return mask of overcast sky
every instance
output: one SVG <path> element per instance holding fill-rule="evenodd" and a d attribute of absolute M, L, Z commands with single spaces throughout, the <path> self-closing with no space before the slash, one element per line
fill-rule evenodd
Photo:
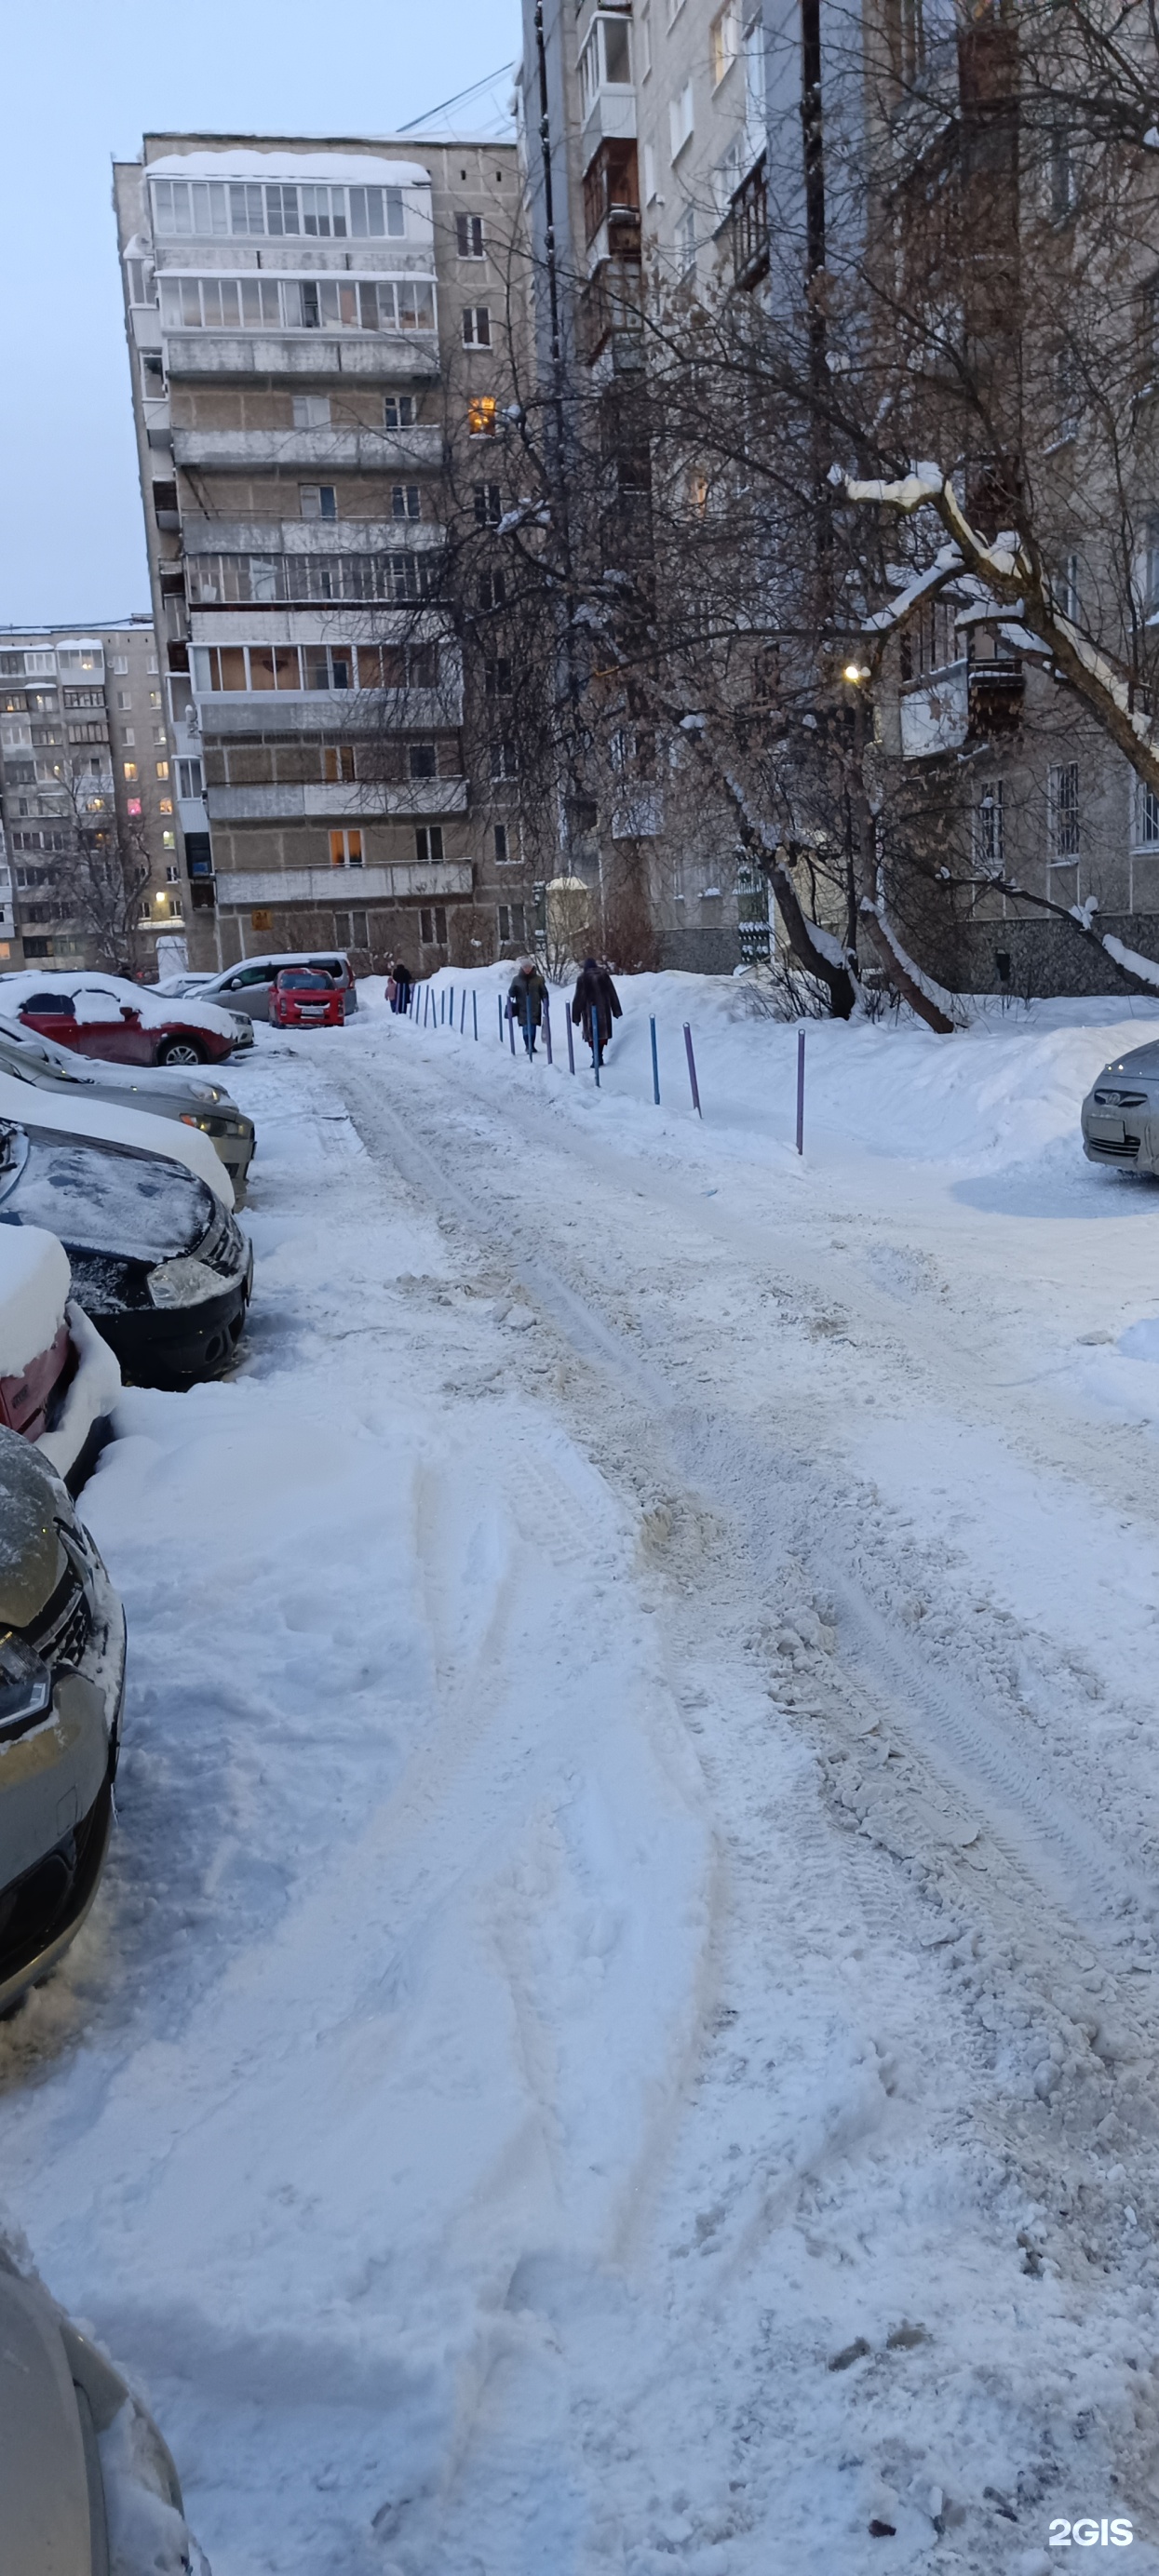
<path fill-rule="evenodd" d="M 5 138 L 0 164 L 0 212 L 10 246 L 5 381 L 0 410 L 0 624 L 96 623 L 149 605 L 111 190 L 110 161 L 137 155 L 144 130 L 200 129 L 388 135 L 519 56 L 520 0 L 345 0 L 341 8 L 319 9 L 316 0 L 201 0 L 173 9 L 140 0 L 43 0 L 4 13 Z M 464 133 L 495 133 L 495 99 L 483 98 L 446 121 Z"/>

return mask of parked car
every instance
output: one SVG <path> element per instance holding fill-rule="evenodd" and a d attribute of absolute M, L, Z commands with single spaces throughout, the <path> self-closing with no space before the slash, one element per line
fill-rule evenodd
<path fill-rule="evenodd" d="M 342 992 L 327 973 L 307 967 L 291 967 L 279 970 L 270 996 L 269 1017 L 271 1024 L 283 1029 L 322 1025 L 342 1026 L 344 1017 Z"/>
<path fill-rule="evenodd" d="M 57 1963 L 73 1939 L 94 1899 L 109 1839 L 124 1683 L 125 1637 L 123 1610 L 94 1544 L 80 1525 L 63 1483 L 32 1445 L 10 1429 L 0 1428 L 0 1854 L 0 2013 Z M 4 2506 L 5 2566 L 9 2564 L 8 2488 L 0 2477 Z M 6 2381 L 0 2413 L 0 2439 L 14 2393 Z"/>
<path fill-rule="evenodd" d="M 135 1069 L 74 1055 L 19 1022 L 0 1017 L 0 1069 L 62 1098 L 85 1096 L 177 1121 L 206 1134 L 233 1183 L 235 1204 L 243 1204 L 255 1143 L 255 1127 L 221 1084 L 179 1068 Z"/>
<path fill-rule="evenodd" d="M 108 1433 L 110 1415 L 120 1393 L 121 1377 L 116 1357 L 72 1297 L 68 1257 L 56 1236 L 30 1226 L 0 1228 L 0 1425 L 33 1442 L 75 1495 L 84 1481 Z"/>
<path fill-rule="evenodd" d="M 177 1005 L 121 978 L 93 974 L 33 974 L 26 972 L 4 978 L 4 1001 L 26 1026 L 79 1054 L 124 1064 L 193 1066 L 225 1060 L 236 1047 L 253 1044 L 252 1022 L 243 1014 L 219 1010 L 194 998 Z"/>
<path fill-rule="evenodd" d="M 145 1109 L 92 1094 L 80 1086 L 67 1093 L 34 1083 L 29 1076 L 0 1068 L 0 1121 L 10 1119 L 21 1125 L 28 1115 L 46 1129 L 135 1147 L 184 1164 L 193 1175 L 205 1181 L 226 1206 L 234 1207 L 234 1192 L 228 1173 L 214 1150 L 211 1140 L 198 1128 L 156 1117 Z"/>
<path fill-rule="evenodd" d="M 1159 1039 L 1131 1050 L 1106 1065 L 1082 1103 L 1081 1119 L 1084 1153 L 1093 1161 L 1152 1175 L 1159 1174 Z"/>
<path fill-rule="evenodd" d="M 252 1283 L 252 1253 L 217 1191 L 179 1162 L 135 1146 L 41 1125 L 37 1116 L 24 1116 L 19 1123 L 0 1117 L 0 1224 L 37 1226 L 59 1235 L 70 1261 L 74 1299 L 113 1350 L 126 1376 L 141 1384 L 178 1385 L 221 1372 L 231 1362 L 243 1330 Z"/>
<path fill-rule="evenodd" d="M 348 1017 L 357 1010 L 357 986 L 347 955 L 336 950 L 291 952 L 244 960 L 197 988 L 197 1003 L 218 1003 L 249 1015 L 251 1019 L 266 1020 L 270 1017 L 270 998 L 281 969 L 304 966 L 329 975 L 342 992 L 344 1015 Z"/>
<path fill-rule="evenodd" d="M 106 2576 L 114 2563 L 120 2576 L 155 2576 L 159 2568 L 209 2571 L 185 2523 L 181 2487 L 171 2455 L 152 2417 L 104 2352 L 73 2324 L 35 2276 L 22 2275 L 7 2248 L 0 2243 L 0 2348 L 6 2364 L 0 2423 L 0 2471 L 6 2576 Z"/>

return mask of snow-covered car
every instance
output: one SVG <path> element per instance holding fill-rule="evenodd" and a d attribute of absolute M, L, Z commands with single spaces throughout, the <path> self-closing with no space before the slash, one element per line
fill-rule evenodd
<path fill-rule="evenodd" d="M 237 1046 L 252 1044 L 253 1032 L 244 1014 L 218 1009 L 195 998 L 176 1003 L 111 974 L 24 971 L 5 976 L 1 994 L 6 1010 L 42 1035 L 80 1054 L 126 1064 L 191 1066 L 225 1060 Z"/>
<path fill-rule="evenodd" d="M 206 2563 L 186 2526 L 180 2482 L 171 2455 L 151 2415 L 101 2348 L 75 2325 L 34 2275 L 21 2272 L 8 2249 L 0 2242 L 0 2346 L 6 2366 L 0 2421 L 0 2497 L 3 2501 L 4 2576 L 110 2576 L 178 2575 L 209 2576 Z"/>
<path fill-rule="evenodd" d="M 123 1610 L 94 1544 L 78 1521 L 65 1486 L 36 1448 L 9 1429 L 0 1428 L 0 1892 L 0 2013 L 11 2008 L 26 1989 L 47 1974 L 71 1943 L 94 1899 L 109 1838 L 124 1682 L 125 1638 Z M 6 2487 L 0 2477 L 5 2567 L 10 2536 Z M 0 2412 L 2 2427 L 13 2396 L 6 2375 Z"/>
<path fill-rule="evenodd" d="M 332 978 L 323 971 L 303 966 L 279 970 L 270 998 L 269 1017 L 271 1025 L 284 1029 L 343 1024 L 343 996 Z"/>
<path fill-rule="evenodd" d="M 22 1123 L 32 1116 L 39 1127 L 129 1146 L 181 1163 L 196 1177 L 205 1181 L 226 1206 L 235 1205 L 232 1182 L 208 1137 L 197 1127 L 155 1116 L 150 1111 L 78 1088 L 66 1092 L 49 1089 L 0 1066 L 0 1121 L 10 1119 Z"/>
<path fill-rule="evenodd" d="M 38 1227 L 58 1234 L 70 1262 L 74 1299 L 114 1352 L 126 1376 L 140 1384 L 178 1385 L 219 1373 L 231 1363 L 242 1333 L 252 1284 L 252 1253 L 218 1191 L 177 1161 L 137 1147 L 42 1125 L 38 1110 L 18 1123 L 0 1117 L 0 1225 Z"/>
<path fill-rule="evenodd" d="M 1082 1103 L 1081 1122 L 1084 1151 L 1090 1160 L 1152 1175 L 1159 1174 L 1159 1042 L 1151 1042 L 1108 1062 Z"/>
<path fill-rule="evenodd" d="M 0 1017 L 0 1070 L 64 1098 L 80 1096 L 146 1112 L 152 1116 L 177 1121 L 208 1136 L 233 1185 L 235 1204 L 243 1203 L 255 1142 L 254 1126 L 221 1083 L 183 1068 L 134 1068 L 102 1062 L 67 1051 L 18 1021 Z"/>
<path fill-rule="evenodd" d="M 0 1228 L 0 1425 L 33 1442 L 75 1495 L 84 1480 L 108 1432 L 109 1419 L 122 1385 L 116 1357 L 71 1295 L 71 1276 L 67 1255 L 57 1237 L 32 1226 Z"/>
<path fill-rule="evenodd" d="M 198 1003 L 216 1003 L 248 1014 L 251 1019 L 267 1020 L 271 1016 L 270 999 L 280 971 L 290 968 L 308 968 L 328 974 L 342 993 L 344 1016 L 349 1017 L 357 1010 L 357 985 L 346 953 L 333 949 L 324 951 L 290 952 L 248 958 L 196 988 Z"/>

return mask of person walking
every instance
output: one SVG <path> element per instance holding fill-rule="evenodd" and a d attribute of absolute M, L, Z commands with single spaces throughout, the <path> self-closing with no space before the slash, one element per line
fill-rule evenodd
<path fill-rule="evenodd" d="M 604 1062 L 610 1042 L 613 1020 L 622 1017 L 622 1010 L 608 966 L 588 957 L 577 979 L 571 1010 L 573 1024 L 581 1026 L 584 1042 L 591 1046 L 594 1065 L 598 1038 L 600 1062 Z"/>
<path fill-rule="evenodd" d="M 394 960 L 392 966 L 395 994 L 391 1007 L 395 1012 L 404 1014 L 409 1010 L 413 981 L 409 968 L 403 961 Z"/>
<path fill-rule="evenodd" d="M 530 957 L 521 962 L 509 988 L 508 1014 L 515 1018 L 522 1032 L 529 1060 L 534 1057 L 536 1036 L 541 1024 L 546 995 L 546 986 L 534 958 Z"/>

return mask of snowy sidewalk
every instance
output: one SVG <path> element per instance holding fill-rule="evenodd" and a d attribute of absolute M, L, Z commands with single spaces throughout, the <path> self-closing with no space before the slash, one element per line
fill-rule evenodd
<path fill-rule="evenodd" d="M 1155 1510 L 1112 1383 L 1084 1378 L 1110 1294 L 1140 1314 L 1150 1231 L 1131 1210 L 1056 1222 L 1092 1239 L 1057 1256 L 1041 1224 L 954 1196 L 969 1163 L 894 1178 L 835 1151 L 802 1176 L 757 1123 L 698 1133 L 634 1103 L 553 1101 L 538 1071 L 463 1058 L 370 1010 L 332 1045 L 263 1042 L 242 1086 L 260 1126 L 252 1221 L 259 1262 L 247 1363 L 237 1382 L 184 1397 L 134 1394 L 85 1506 L 129 1606 L 132 1664 L 120 1822 L 108 1888 L 68 1967 L 0 2037 L 0 2190 L 51 2284 L 147 2382 L 217 2576 L 660 2576 L 857 2576 L 871 2567 L 1043 2570 L 1050 2517 L 1135 2512 L 1131 2567 L 1155 2573 L 1147 2408 L 1134 2403 L 1157 2345 L 1152 2234 L 1154 1711 L 1138 1680 L 1154 1639 Z M 1114 1554 L 1139 1485 L 1129 1570 Z"/>

